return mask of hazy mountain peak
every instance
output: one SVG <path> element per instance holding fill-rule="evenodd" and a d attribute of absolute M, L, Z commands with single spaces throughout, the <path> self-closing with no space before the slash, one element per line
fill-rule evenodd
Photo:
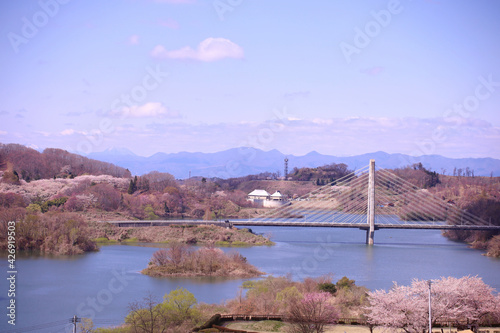
<path fill-rule="evenodd" d="M 476 175 L 488 176 L 492 173 L 496 176 L 500 176 L 500 160 L 489 158 L 468 158 L 454 159 L 436 155 L 426 155 L 417 157 L 401 154 L 392 154 L 381 151 L 352 156 L 339 156 L 325 155 L 313 150 L 304 156 L 286 155 L 275 149 L 266 151 L 251 147 L 239 147 L 213 153 L 189 152 L 169 153 L 159 152 L 147 157 L 137 155 L 125 148 L 112 148 L 100 153 L 93 153 L 88 157 L 108 162 L 127 168 L 134 174 L 140 175 L 153 171 L 169 172 L 177 178 L 185 178 L 197 176 L 227 178 L 244 176 L 264 172 L 284 171 L 284 156 L 289 159 L 288 171 L 296 167 L 316 167 L 333 163 L 344 163 L 354 170 L 368 165 L 370 159 L 375 159 L 378 167 L 385 168 L 397 168 L 420 162 L 428 169 L 449 174 L 453 173 L 454 168 L 469 168 L 474 170 Z"/>

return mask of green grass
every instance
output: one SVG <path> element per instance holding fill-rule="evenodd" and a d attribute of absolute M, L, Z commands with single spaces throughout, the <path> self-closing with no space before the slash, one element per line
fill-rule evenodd
<path fill-rule="evenodd" d="M 252 245 L 245 242 L 239 241 L 235 241 L 231 243 L 232 246 L 239 247 L 251 246 Z"/>
<path fill-rule="evenodd" d="M 122 240 L 122 243 L 136 243 L 140 241 L 136 238 L 130 238 Z"/>
<path fill-rule="evenodd" d="M 126 333 L 130 332 L 130 329 L 127 327 L 119 327 L 115 328 L 98 328 L 94 331 L 97 333 Z"/>
<path fill-rule="evenodd" d="M 101 244 L 115 244 L 119 242 L 115 240 L 111 240 L 105 237 L 102 237 L 94 239 L 95 242 Z"/>
<path fill-rule="evenodd" d="M 181 225 L 173 224 L 168 227 L 175 228 L 194 228 L 198 226 L 191 224 L 183 224 Z"/>
<path fill-rule="evenodd" d="M 225 247 L 248 247 L 257 244 L 253 244 L 241 241 L 235 241 L 231 242 L 227 241 L 218 241 L 214 243 L 216 246 Z"/>
<path fill-rule="evenodd" d="M 270 332 L 282 332 L 281 328 L 286 325 L 284 323 L 280 321 L 270 320 L 264 320 L 266 321 L 261 321 L 244 325 L 244 329 L 247 330 L 265 331 Z"/>

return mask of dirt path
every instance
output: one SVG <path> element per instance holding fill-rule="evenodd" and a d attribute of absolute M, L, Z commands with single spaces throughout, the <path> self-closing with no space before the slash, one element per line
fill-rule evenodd
<path fill-rule="evenodd" d="M 357 325 L 329 325 L 324 333 L 371 333 L 368 327 Z M 257 330 L 256 325 L 250 322 L 246 321 L 242 321 L 240 322 L 234 322 L 227 325 L 228 328 L 231 328 L 243 330 L 247 330 L 262 333 L 267 333 L 286 332 L 284 327 L 277 331 L 267 331 Z M 374 333 L 379 333 L 383 332 L 383 329 L 374 329 Z"/>

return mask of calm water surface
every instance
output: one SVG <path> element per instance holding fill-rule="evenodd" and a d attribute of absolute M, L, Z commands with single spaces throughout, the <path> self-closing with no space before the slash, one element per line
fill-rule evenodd
<path fill-rule="evenodd" d="M 463 244 L 452 242 L 441 236 L 438 230 L 378 230 L 375 234 L 375 244 L 372 248 L 365 245 L 365 232 L 356 229 L 271 227 L 252 227 L 255 233 L 270 234 L 277 245 L 270 247 L 237 248 L 254 265 L 266 273 L 278 276 L 290 273 L 294 279 L 333 273 L 336 279 L 346 276 L 371 289 L 389 289 L 394 280 L 400 284 L 409 284 L 413 278 L 431 279 L 447 276 L 477 275 L 494 288 L 500 291 L 500 260 L 482 256 L 480 251 L 469 249 Z M 92 318 L 97 327 L 123 323 L 129 303 L 141 299 L 150 292 L 160 297 L 178 287 L 184 287 L 193 293 L 200 302 L 216 303 L 235 297 L 243 279 L 230 280 L 206 278 L 170 279 L 151 278 L 138 272 L 146 266 L 156 248 L 147 246 L 110 245 L 102 247 L 99 252 L 73 257 L 58 258 L 36 257 L 19 258 L 16 290 L 17 318 L 15 327 L 8 325 L 4 309 L 0 323 L 0 331 L 15 329 L 24 333 L 23 328 L 31 327 L 33 332 L 72 332 L 67 322 L 73 315 Z M 7 282 L 4 278 L 1 285 L 0 304 L 3 310 L 7 305 Z M 6 259 L 0 265 L 3 272 L 8 271 Z M 47 323 L 51 327 L 34 326 Z"/>

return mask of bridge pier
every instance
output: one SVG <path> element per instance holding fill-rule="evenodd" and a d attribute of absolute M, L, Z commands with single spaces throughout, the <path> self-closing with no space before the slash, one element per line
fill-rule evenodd
<path fill-rule="evenodd" d="M 371 158 L 369 168 L 368 192 L 367 220 L 368 226 L 366 237 L 366 245 L 374 245 L 375 217 L 375 160 Z"/>
<path fill-rule="evenodd" d="M 374 230 L 370 230 L 370 228 L 369 227 L 366 231 L 366 244 L 369 245 L 374 245 Z"/>

